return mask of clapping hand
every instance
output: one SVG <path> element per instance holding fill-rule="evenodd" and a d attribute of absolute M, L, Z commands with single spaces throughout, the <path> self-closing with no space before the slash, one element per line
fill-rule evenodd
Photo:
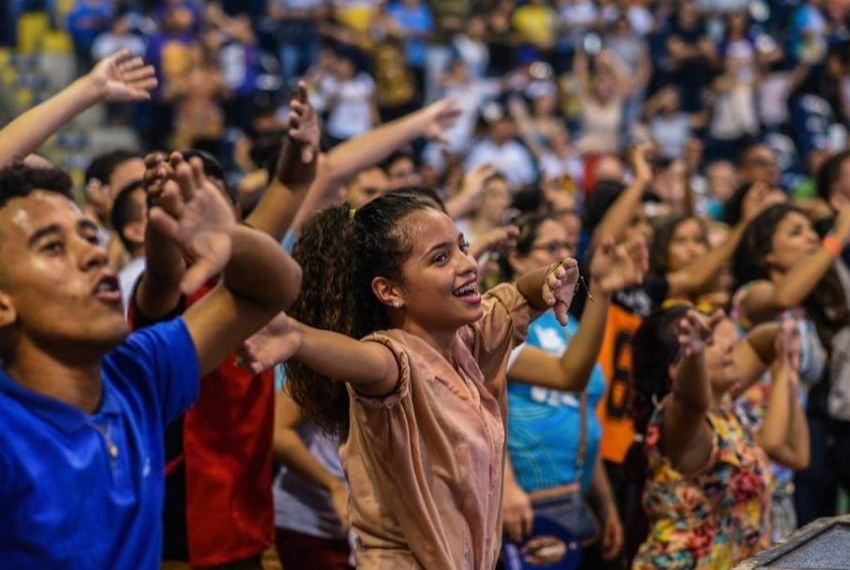
<path fill-rule="evenodd" d="M 568 310 L 574 296 L 580 273 L 575 259 L 569 258 L 552 265 L 547 273 L 542 290 L 542 298 L 546 304 L 554 309 L 557 320 L 562 326 L 566 326 L 568 322 Z"/>
<path fill-rule="evenodd" d="M 149 220 L 163 235 L 172 240 L 189 261 L 189 267 L 180 284 L 181 292 L 186 295 L 192 294 L 209 279 L 220 273 L 230 259 L 232 248 L 232 233 L 236 226 L 235 212 L 218 187 L 205 176 L 201 159 L 193 158 L 188 164 L 177 152 L 172 156 L 169 168 L 165 168 L 161 162 L 158 166 L 165 179 L 149 213 Z"/>
<path fill-rule="evenodd" d="M 780 331 L 777 336 L 776 343 L 777 363 L 788 375 L 789 380 L 795 385 L 799 383 L 799 372 L 801 348 L 801 340 L 800 331 L 796 320 L 792 318 L 783 318 Z"/>

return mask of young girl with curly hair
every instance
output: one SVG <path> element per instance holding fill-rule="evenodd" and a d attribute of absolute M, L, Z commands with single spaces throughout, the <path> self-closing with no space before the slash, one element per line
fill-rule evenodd
<path fill-rule="evenodd" d="M 302 264 L 305 282 L 311 283 L 288 316 L 280 316 L 247 346 L 249 357 L 258 369 L 292 356 L 287 364 L 288 386 L 305 417 L 322 428 L 342 434 L 341 458 L 351 487 L 350 512 L 358 568 L 446 568 L 489 569 L 495 567 L 501 539 L 500 511 L 505 443 L 506 365 L 510 349 L 524 339 L 528 322 L 552 307 L 563 326 L 579 275 L 574 259 L 567 259 L 530 273 L 513 284 L 503 284 L 484 295 L 478 292 L 478 265 L 467 252 L 467 242 L 430 192 L 406 188 L 383 196 L 354 211 L 347 204 L 319 212 L 305 227 L 292 255 Z"/>

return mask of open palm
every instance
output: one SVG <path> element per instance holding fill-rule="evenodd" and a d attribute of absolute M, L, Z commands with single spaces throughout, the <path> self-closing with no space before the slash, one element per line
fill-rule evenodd
<path fill-rule="evenodd" d="M 177 164 L 173 174 L 165 183 L 159 199 L 150 212 L 150 221 L 166 236 L 171 239 L 189 260 L 190 265 L 181 283 L 181 291 L 188 295 L 195 291 L 209 279 L 221 272 L 230 259 L 232 248 L 232 233 L 236 225 L 235 214 L 219 189 L 204 176 L 202 162 L 196 158 L 190 163 L 182 162 Z"/>
<path fill-rule="evenodd" d="M 452 99 L 443 99 L 433 103 L 421 111 L 426 116 L 426 122 L 422 133 L 425 138 L 445 144 L 449 142 L 446 135 L 445 131 L 452 127 L 457 119 L 463 112 Z"/>
<path fill-rule="evenodd" d="M 603 242 L 594 252 L 590 268 L 591 275 L 607 296 L 619 290 L 640 283 L 648 266 L 648 251 L 644 239 L 637 238 L 626 243 L 616 245 L 610 239 Z"/>
<path fill-rule="evenodd" d="M 258 374 L 286 360 L 296 352 L 300 346 L 300 336 L 293 325 L 294 321 L 284 313 L 281 313 L 243 343 L 242 355 L 245 366 L 254 374 Z"/>
<path fill-rule="evenodd" d="M 725 316 L 723 312 L 718 310 L 708 318 L 701 315 L 691 308 L 680 320 L 677 327 L 677 339 L 685 357 L 690 357 L 703 352 L 713 341 L 713 337 L 714 329 Z"/>
<path fill-rule="evenodd" d="M 128 50 L 121 50 L 99 61 L 90 73 L 89 77 L 102 95 L 102 99 L 107 102 L 118 102 L 141 101 L 150 99 L 151 92 L 157 85 L 154 67 L 149 65 L 145 65 L 142 58 L 132 56 Z"/>

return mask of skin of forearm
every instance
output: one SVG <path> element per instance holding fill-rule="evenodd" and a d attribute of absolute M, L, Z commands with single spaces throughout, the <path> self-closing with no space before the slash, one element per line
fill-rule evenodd
<path fill-rule="evenodd" d="M 528 302 L 533 311 L 538 314 L 550 309 L 543 297 L 543 289 L 550 267 L 545 267 L 530 272 L 516 280 L 516 288 L 520 293 Z"/>
<path fill-rule="evenodd" d="M 589 493 L 590 497 L 596 508 L 596 512 L 603 516 L 610 508 L 616 509 L 616 505 L 612 488 L 609 481 L 600 454 L 597 458 L 594 468 L 594 472 Z"/>
<path fill-rule="evenodd" d="M 376 164 L 403 145 L 421 135 L 428 119 L 423 109 L 400 118 L 341 144 L 333 149 L 327 156 L 327 163 L 324 168 L 331 186 L 339 187 L 347 182 L 350 177 L 360 170 Z"/>
<path fill-rule="evenodd" d="M 17 160 L 21 160 L 28 154 L 36 150 L 42 143 L 76 115 L 102 99 L 103 93 L 96 87 L 88 76 L 84 76 L 53 97 L 41 104 L 25 112 L 10 123 L 0 132 L 0 167 L 7 166 Z"/>
<path fill-rule="evenodd" d="M 715 277 L 732 256 L 746 228 L 746 224 L 738 224 L 730 235 L 719 247 L 712 249 L 704 256 L 683 270 L 672 275 L 668 279 L 671 290 L 670 295 L 688 294 L 702 291 Z"/>
<path fill-rule="evenodd" d="M 773 373 L 773 381 L 767 407 L 767 411 L 762 425 L 757 434 L 757 442 L 768 454 L 771 458 L 775 460 L 775 453 L 786 441 L 790 425 L 789 386 L 787 371 L 777 368 Z"/>
<path fill-rule="evenodd" d="M 274 442 L 275 456 L 281 463 L 318 486 L 328 490 L 332 489 L 339 481 L 312 456 L 302 440 L 294 430 L 289 428 L 278 429 Z"/>
<path fill-rule="evenodd" d="M 595 280 L 591 280 L 591 295 L 594 301 L 586 303 L 578 331 L 561 357 L 560 361 L 561 367 L 564 372 L 564 379 L 569 385 L 566 389 L 573 391 L 581 391 L 585 389 L 590 378 L 603 342 L 606 327 L 610 296 L 604 292 Z"/>
<path fill-rule="evenodd" d="M 179 283 L 185 272 L 186 263 L 181 252 L 170 239 L 163 235 L 154 225 L 149 223 L 147 226 L 144 245 L 146 264 L 145 272 L 147 278 L 161 286 L 173 285 L 175 289 L 179 288 Z"/>
<path fill-rule="evenodd" d="M 776 284 L 773 299 L 775 307 L 779 309 L 787 309 L 795 307 L 803 302 L 823 276 L 832 266 L 835 260 L 831 253 L 822 247 L 816 252 L 783 276 Z"/>
<path fill-rule="evenodd" d="M 157 320 L 169 314 L 176 309 L 182 297 L 180 289 L 180 284 L 186 272 L 186 262 L 180 250 L 152 224 L 148 222 L 146 231 L 144 247 L 146 264 L 144 272 L 136 293 L 136 302 L 141 313 L 148 319 Z"/>
<path fill-rule="evenodd" d="M 764 323 L 753 328 L 746 336 L 746 341 L 758 355 L 759 359 L 764 363 L 772 362 L 776 357 L 776 339 L 781 329 L 781 324 L 774 322 L 769 323 Z"/>
<path fill-rule="evenodd" d="M 786 445 L 800 462 L 795 466 L 799 469 L 807 467 L 810 460 L 810 437 L 808 424 L 803 407 L 798 398 L 796 386 L 789 386 L 789 401 L 791 422 L 787 434 Z"/>
<path fill-rule="evenodd" d="M 301 277 L 301 267 L 279 247 L 279 243 L 266 234 L 244 226 L 236 226 L 232 234 L 232 256 L 223 273 L 223 280 L 227 288 L 235 295 L 262 306 L 277 307 L 281 310 L 291 306 L 300 291 Z"/>
<path fill-rule="evenodd" d="M 704 411 L 710 407 L 711 401 L 711 394 L 710 385 L 705 372 L 704 355 L 701 353 L 684 359 L 678 369 L 674 380 L 673 395 L 680 404 L 690 409 Z"/>
<path fill-rule="evenodd" d="M 375 343 L 359 341 L 338 333 L 314 328 L 295 321 L 293 325 L 299 337 L 299 347 L 292 357 L 322 375 L 332 379 L 340 379 L 352 384 L 368 395 L 381 395 L 380 392 L 388 393 L 398 381 L 399 373 L 397 363 L 388 349 Z M 335 358 L 329 359 L 327 354 L 334 354 Z"/>
<path fill-rule="evenodd" d="M 597 244 L 604 239 L 609 237 L 616 242 L 620 242 L 636 209 L 640 206 L 640 202 L 647 182 L 637 178 L 615 202 L 605 215 L 593 234 L 593 243 Z"/>
<path fill-rule="evenodd" d="M 291 226 L 296 216 L 298 209 L 304 200 L 310 185 L 302 185 L 290 188 L 275 178 L 268 187 L 260 202 L 245 222 L 249 226 L 266 233 L 279 242 Z"/>

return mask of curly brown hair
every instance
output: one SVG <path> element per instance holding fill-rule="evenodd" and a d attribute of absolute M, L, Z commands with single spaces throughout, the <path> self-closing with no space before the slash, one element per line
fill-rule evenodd
<path fill-rule="evenodd" d="M 401 267 L 413 248 L 411 236 L 401 221 L 412 213 L 429 208 L 444 211 L 438 198 L 428 189 L 404 188 L 385 195 L 354 211 L 348 203 L 321 211 L 308 220 L 293 250 L 293 257 L 302 266 L 304 287 L 300 296 L 288 314 L 306 325 L 335 332 L 359 339 L 373 332 L 390 328 L 386 310 L 372 292 L 371 282 L 378 275 L 401 283 Z M 349 400 L 344 378 L 331 380 L 292 358 L 286 365 L 288 390 L 306 419 L 326 433 L 339 434 L 346 439 L 349 422 Z"/>

